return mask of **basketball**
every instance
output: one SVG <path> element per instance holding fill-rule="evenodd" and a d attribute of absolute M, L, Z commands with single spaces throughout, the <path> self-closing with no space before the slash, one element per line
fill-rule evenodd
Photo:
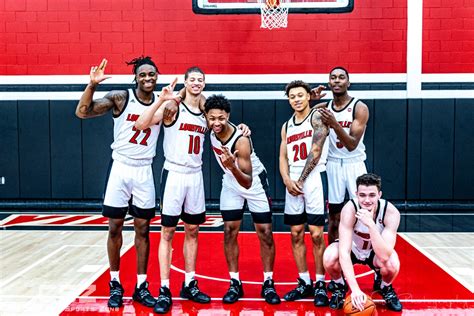
<path fill-rule="evenodd" d="M 367 296 L 367 299 L 365 303 L 364 310 L 361 311 L 356 308 L 352 306 L 351 296 L 348 296 L 345 301 L 344 304 L 344 313 L 345 315 L 358 316 L 373 316 L 377 315 L 377 312 L 375 304 L 370 296 Z"/>
<path fill-rule="evenodd" d="M 266 5 L 269 7 L 273 8 L 277 7 L 280 3 L 280 1 L 278 0 L 266 0 Z"/>

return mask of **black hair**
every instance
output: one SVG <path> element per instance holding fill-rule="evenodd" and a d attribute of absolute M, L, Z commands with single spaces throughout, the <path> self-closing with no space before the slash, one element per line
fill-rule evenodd
<path fill-rule="evenodd" d="M 149 56 L 143 56 L 142 54 L 142 56 L 135 58 L 130 61 L 126 62 L 127 65 L 133 65 L 132 73 L 137 76 L 137 72 L 140 66 L 147 64 L 152 66 L 156 69 L 156 73 L 160 74 L 159 73 L 158 68 L 154 62 L 153 62 L 151 57 Z"/>
<path fill-rule="evenodd" d="M 188 68 L 185 73 L 185 81 L 188 78 L 189 74 L 194 72 L 201 73 L 205 79 L 205 75 L 203 71 L 203 70 L 196 66 L 194 66 L 189 68 Z"/>
<path fill-rule="evenodd" d="M 311 93 L 311 88 L 308 83 L 305 82 L 301 80 L 294 80 L 286 85 L 285 90 L 285 95 L 287 96 L 289 95 L 289 91 L 294 88 L 301 87 L 305 89 L 308 93 Z"/>
<path fill-rule="evenodd" d="M 357 188 L 361 185 L 367 186 L 371 186 L 375 185 L 378 189 L 379 192 L 381 190 L 382 180 L 381 182 L 381 177 L 375 174 L 371 173 L 367 173 L 360 176 L 356 179 L 356 182 Z"/>
<path fill-rule="evenodd" d="M 329 74 L 331 77 L 331 75 L 333 71 L 338 69 L 343 70 L 346 74 L 348 81 L 349 79 L 349 74 L 347 70 L 348 69 L 343 68 L 345 67 L 339 66 L 337 66 L 332 69 L 331 70 Z"/>
<path fill-rule="evenodd" d="M 204 108 L 205 113 L 207 113 L 211 110 L 214 109 L 223 110 L 227 113 L 230 113 L 231 109 L 231 105 L 229 101 L 225 96 L 221 95 L 210 95 L 212 96 L 208 97 L 205 103 Z"/>

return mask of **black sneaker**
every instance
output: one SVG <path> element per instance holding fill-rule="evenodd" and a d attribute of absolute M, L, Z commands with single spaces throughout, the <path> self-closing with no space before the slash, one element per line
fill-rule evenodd
<path fill-rule="evenodd" d="M 320 306 L 327 306 L 329 305 L 329 301 L 326 288 L 325 283 L 324 281 L 318 281 L 315 283 L 314 292 L 314 305 L 319 307 Z"/>
<path fill-rule="evenodd" d="M 334 287 L 331 299 L 330 298 L 329 307 L 332 309 L 341 309 L 343 306 L 345 298 L 346 292 L 346 286 L 342 284 L 336 283 L 334 283 Z"/>
<path fill-rule="evenodd" d="M 310 284 L 306 284 L 305 281 L 300 278 L 297 279 L 298 283 L 297 287 L 289 292 L 283 298 L 287 301 L 293 301 L 302 299 L 311 296 L 313 293 L 312 281 L 310 281 Z"/>
<path fill-rule="evenodd" d="M 161 286 L 159 295 L 154 306 L 154 312 L 159 314 L 163 314 L 167 313 L 170 309 L 172 304 L 172 298 L 170 290 L 166 287 L 162 287 Z"/>
<path fill-rule="evenodd" d="M 189 286 L 185 286 L 185 282 L 183 282 L 182 287 L 180 293 L 181 298 L 189 299 L 195 302 L 200 303 L 208 303 L 211 301 L 210 297 L 206 294 L 200 291 L 197 285 L 197 280 L 194 280 L 190 282 Z"/>
<path fill-rule="evenodd" d="M 267 303 L 272 304 L 279 304 L 280 302 L 280 298 L 276 292 L 274 285 L 274 283 L 272 279 L 268 279 L 263 283 L 261 291 L 261 297 L 263 297 Z"/>
<path fill-rule="evenodd" d="M 141 284 L 139 288 L 135 287 L 135 290 L 132 297 L 133 300 L 143 305 L 148 307 L 152 307 L 155 305 L 156 301 L 148 289 L 148 285 L 149 285 L 147 281 L 146 281 Z"/>
<path fill-rule="evenodd" d="M 387 308 L 390 310 L 395 311 L 401 311 L 402 309 L 402 305 L 395 292 L 391 284 L 381 289 L 380 292 L 382 296 L 386 303 Z"/>
<path fill-rule="evenodd" d="M 380 272 L 380 270 L 374 270 L 374 276 L 373 291 L 376 292 L 380 292 L 381 288 L 382 278 Z"/>
<path fill-rule="evenodd" d="M 244 294 L 242 285 L 241 281 L 235 279 L 231 279 L 231 284 L 229 289 L 226 293 L 223 298 L 223 303 L 230 304 L 235 303 L 239 298 L 243 297 Z"/>
<path fill-rule="evenodd" d="M 329 292 L 333 292 L 335 288 L 335 284 L 337 284 L 333 281 L 335 280 L 331 280 L 328 285 L 327 288 L 327 289 Z"/>
<path fill-rule="evenodd" d="M 113 280 L 114 281 L 110 281 L 109 285 L 110 289 L 110 296 L 108 302 L 108 307 L 115 308 L 121 307 L 123 304 L 123 298 L 124 290 L 121 284 L 117 281 Z"/>

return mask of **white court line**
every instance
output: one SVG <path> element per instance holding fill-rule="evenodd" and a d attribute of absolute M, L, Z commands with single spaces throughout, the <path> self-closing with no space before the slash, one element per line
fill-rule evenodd
<path fill-rule="evenodd" d="M 195 274 L 195 276 L 204 279 L 223 282 L 229 283 L 229 279 L 217 278 L 199 274 Z M 263 282 L 255 281 L 240 281 L 244 284 L 248 284 L 261 285 L 262 283 Z M 371 270 L 364 273 L 357 275 L 356 278 L 360 278 L 369 275 L 373 274 L 373 270 Z M 297 282 L 275 282 L 275 285 L 292 285 L 297 284 Z M 180 273 L 185 274 L 185 270 L 183 270 L 171 264 L 171 269 Z M 330 282 L 330 280 L 326 280 L 326 284 Z"/>
<path fill-rule="evenodd" d="M 441 303 L 474 303 L 474 299 L 400 299 L 401 302 L 418 303 L 425 303 L 429 302 L 436 303 L 440 302 Z M 88 299 L 109 299 L 109 296 L 80 296 L 85 301 Z M 264 298 L 239 298 L 239 301 L 264 301 Z M 313 302 L 315 299 L 301 299 L 296 302 Z M 180 297 L 172 297 L 172 300 L 185 301 L 189 299 L 184 299 Z M 214 297 L 210 299 L 213 301 L 222 301 L 222 297 Z M 386 302 L 382 299 L 374 299 L 373 302 Z M 123 299 L 132 299 L 132 297 L 125 297 L 124 295 Z"/>
<path fill-rule="evenodd" d="M 416 244 L 413 240 L 404 233 L 397 234 L 401 237 L 413 247 L 442 269 L 472 293 L 474 293 L 474 287 L 472 286 L 464 280 L 462 279 L 456 274 L 447 266 L 436 258 L 430 254 L 421 247 Z M 449 247 L 452 248 L 458 248 L 456 247 Z"/>

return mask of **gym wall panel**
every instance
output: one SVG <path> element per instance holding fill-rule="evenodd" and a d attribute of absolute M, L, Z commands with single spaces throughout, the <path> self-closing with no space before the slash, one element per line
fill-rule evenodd
<path fill-rule="evenodd" d="M 88 199 L 101 199 L 103 196 L 108 166 L 111 159 L 111 151 L 110 146 L 113 141 L 113 121 L 111 112 L 106 115 L 89 119 L 85 119 L 81 120 L 82 124 L 82 146 L 83 192 L 83 198 Z"/>
<path fill-rule="evenodd" d="M 416 200 L 420 198 L 421 190 L 421 145 L 422 123 L 421 125 L 422 117 L 422 99 L 408 99 L 407 116 L 407 145 L 406 158 L 407 164 L 406 175 L 407 179 L 406 184 L 406 199 Z"/>
<path fill-rule="evenodd" d="M 0 185 L 0 198 L 18 198 L 20 194 L 19 185 L 19 154 L 18 131 L 18 124 L 17 101 L 0 101 L 0 124 L 1 128 L 0 147 L 1 151 L 0 158 L 0 177 L 5 177 L 5 184 Z"/>
<path fill-rule="evenodd" d="M 275 175 L 275 181 L 273 185 L 275 186 L 275 194 L 271 197 L 274 199 L 284 200 L 285 196 L 286 188 L 282 180 L 279 170 L 279 151 L 281 139 L 281 133 L 282 127 L 285 122 L 289 120 L 293 113 L 293 111 L 288 101 L 286 100 L 276 100 L 275 103 L 275 129 L 274 133 L 275 141 L 274 153 L 276 159 L 275 166 L 275 170 L 267 169 L 269 173 L 273 172 Z M 269 184 L 272 186 L 272 183 Z"/>
<path fill-rule="evenodd" d="M 374 123 L 373 144 L 374 157 L 373 164 L 373 171 L 377 174 L 382 176 L 384 197 L 390 200 L 397 199 L 405 199 L 406 165 L 406 100 L 399 100 L 389 99 L 385 100 L 381 99 L 375 101 L 373 125 Z"/>
<path fill-rule="evenodd" d="M 457 99 L 455 103 L 455 120 L 454 124 L 455 128 L 454 135 L 454 186 L 453 190 L 454 194 L 453 199 L 473 199 L 474 193 L 474 138 L 472 134 L 472 125 L 474 121 L 474 113 L 473 109 L 474 103 L 474 99 Z"/>
<path fill-rule="evenodd" d="M 369 110 L 369 118 L 366 129 L 364 137 L 364 143 L 366 147 L 366 152 L 367 158 L 365 162 L 368 172 L 373 171 L 374 151 L 374 119 L 375 115 L 374 108 L 374 100 L 362 100 L 367 106 Z"/>
<path fill-rule="evenodd" d="M 243 107 L 243 120 L 252 130 L 252 141 L 256 152 L 258 156 L 268 172 L 268 178 L 270 189 L 269 195 L 273 197 L 275 191 L 274 186 L 276 179 L 275 171 L 278 165 L 277 163 L 278 159 L 274 154 L 274 149 L 276 145 L 275 136 L 275 101 L 271 100 L 249 100 L 244 102 Z"/>
<path fill-rule="evenodd" d="M 49 101 L 45 100 L 38 101 L 18 100 L 19 149 L 20 181 L 20 198 L 33 198 L 46 199 L 51 198 L 51 183 L 50 132 Z"/>
<path fill-rule="evenodd" d="M 453 161 L 454 139 L 454 99 L 435 99 L 437 100 L 423 99 L 422 104 L 421 159 L 421 199 L 431 199 L 435 200 L 452 199 L 453 195 Z"/>
<path fill-rule="evenodd" d="M 65 199 L 78 198 L 82 198 L 82 156 L 81 123 L 74 114 L 77 102 L 71 101 L 50 101 L 50 122 L 51 144 L 51 184 L 52 198 Z"/>

